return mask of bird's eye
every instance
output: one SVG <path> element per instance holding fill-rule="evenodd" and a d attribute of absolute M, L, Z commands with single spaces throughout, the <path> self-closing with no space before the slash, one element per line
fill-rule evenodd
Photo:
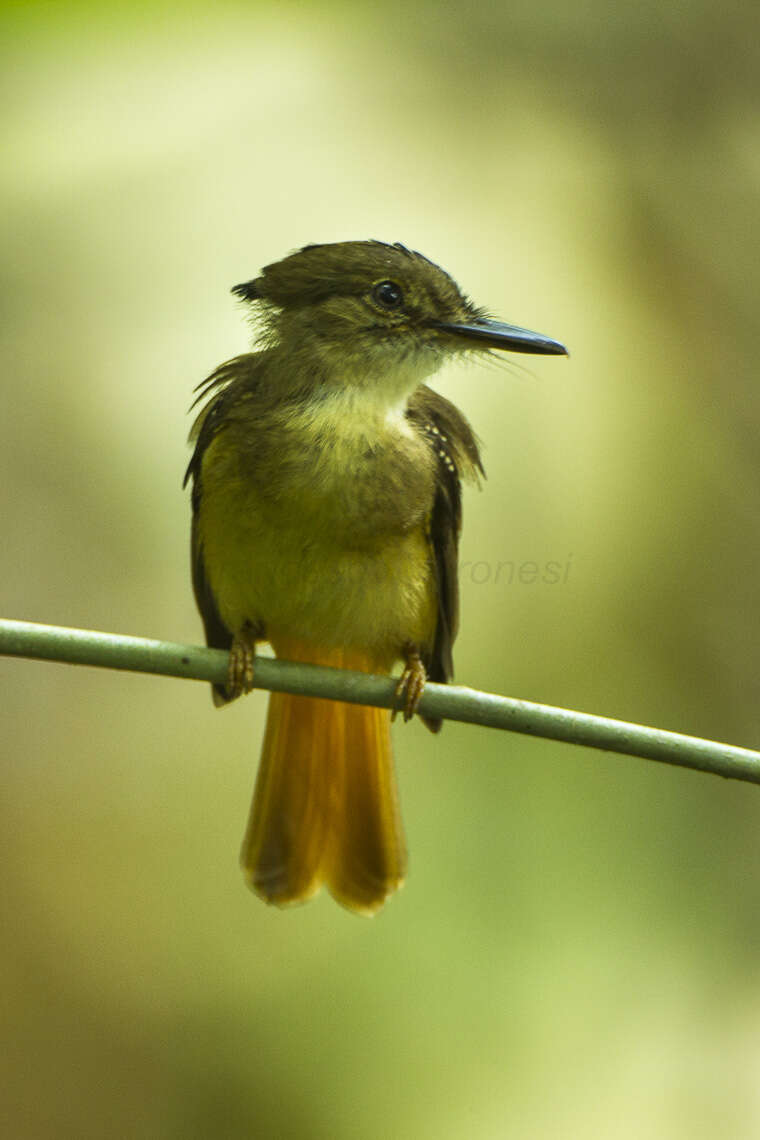
<path fill-rule="evenodd" d="M 400 307 L 403 301 L 403 294 L 399 285 L 393 281 L 389 280 L 384 280 L 373 286 L 372 295 L 373 300 L 384 308 L 389 309 L 394 309 Z"/>

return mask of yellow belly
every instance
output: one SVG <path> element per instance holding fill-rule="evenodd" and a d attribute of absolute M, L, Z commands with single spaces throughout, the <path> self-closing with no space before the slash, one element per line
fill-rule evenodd
<path fill-rule="evenodd" d="M 273 505 L 228 459 L 228 441 L 218 440 L 209 448 L 203 467 L 203 490 L 198 522 L 207 577 L 223 622 L 234 633 L 247 622 L 264 624 L 268 641 L 294 641 L 325 649 L 338 647 L 362 649 L 390 666 L 408 643 L 429 647 L 435 632 L 437 604 L 430 546 L 426 533 L 426 520 L 398 533 L 385 529 L 379 537 L 366 539 L 366 520 L 361 544 L 351 541 L 352 529 L 343 508 L 332 517 L 328 504 L 323 511 L 304 510 L 299 495 Z"/>

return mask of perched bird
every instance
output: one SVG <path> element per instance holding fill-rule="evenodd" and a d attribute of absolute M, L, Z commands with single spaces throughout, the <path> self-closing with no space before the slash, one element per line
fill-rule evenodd
<path fill-rule="evenodd" d="M 197 402 L 208 397 L 190 433 L 195 446 L 185 479 L 192 478 L 192 576 L 208 646 L 231 650 L 228 682 L 213 689 L 214 703 L 223 704 L 252 689 L 256 643 L 268 641 L 278 657 L 384 674 L 404 663 L 398 691 L 406 720 L 414 714 L 427 678 L 446 683 L 453 675 L 452 648 L 458 625 L 457 549 L 461 522 L 461 478 L 476 478 L 482 469 L 476 437 L 457 408 L 422 382 L 458 353 L 497 350 L 564 355 L 561 343 L 491 319 L 472 304 L 446 272 L 418 252 L 372 240 L 308 246 L 265 268 L 259 277 L 232 290 L 254 308 L 259 348 L 222 364 L 200 387 Z M 265 901 L 283 905 L 308 899 L 324 883 L 340 904 L 371 915 L 405 879 L 406 857 L 390 743 L 389 714 L 386 710 L 273 692 L 251 814 L 240 859 L 248 882 Z M 438 732 L 441 722 L 425 719 L 428 728 Z"/>

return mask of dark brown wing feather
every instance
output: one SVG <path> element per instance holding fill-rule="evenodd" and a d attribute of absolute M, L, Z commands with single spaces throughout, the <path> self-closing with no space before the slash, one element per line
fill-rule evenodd
<path fill-rule="evenodd" d="M 202 464 L 205 451 L 223 425 L 229 406 L 241 388 L 255 382 L 256 354 L 247 354 L 224 363 L 196 388 L 199 394 L 194 403 L 215 392 L 196 418 L 190 433 L 190 441 L 196 444 L 184 477 L 183 486 L 192 478 L 192 494 L 191 563 L 193 590 L 205 630 L 206 642 L 209 647 L 229 650 L 233 641 L 232 633 L 224 624 L 219 614 L 206 574 L 202 544 L 198 531 L 198 514 L 202 496 Z M 224 687 L 212 686 L 217 698 L 226 700 Z"/>
<path fill-rule="evenodd" d="M 429 534 L 435 571 L 438 601 L 437 623 L 432 649 L 422 657 L 430 681 L 445 683 L 451 680 L 454 672 L 452 651 L 458 628 L 459 612 L 458 567 L 458 546 L 461 527 L 461 478 L 475 479 L 484 474 L 476 438 L 466 419 L 452 403 L 425 385 L 418 389 L 410 400 L 407 416 L 428 441 L 437 461 L 436 493 L 429 525 Z M 440 731 L 441 721 L 423 717 L 431 731 Z"/>

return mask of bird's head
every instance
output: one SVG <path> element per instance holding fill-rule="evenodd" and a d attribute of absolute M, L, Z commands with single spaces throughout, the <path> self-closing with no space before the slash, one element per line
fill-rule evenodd
<path fill-rule="evenodd" d="M 308 246 L 265 268 L 257 279 L 233 287 L 234 294 L 255 305 L 256 315 L 263 319 L 264 343 L 288 349 L 297 368 L 299 361 L 317 363 L 323 380 L 360 386 L 387 383 L 411 389 L 437 369 L 447 358 L 460 352 L 505 349 L 515 352 L 566 354 L 565 347 L 552 339 L 490 319 L 483 310 L 474 305 L 445 271 L 419 253 L 377 241 L 354 241 Z"/>

